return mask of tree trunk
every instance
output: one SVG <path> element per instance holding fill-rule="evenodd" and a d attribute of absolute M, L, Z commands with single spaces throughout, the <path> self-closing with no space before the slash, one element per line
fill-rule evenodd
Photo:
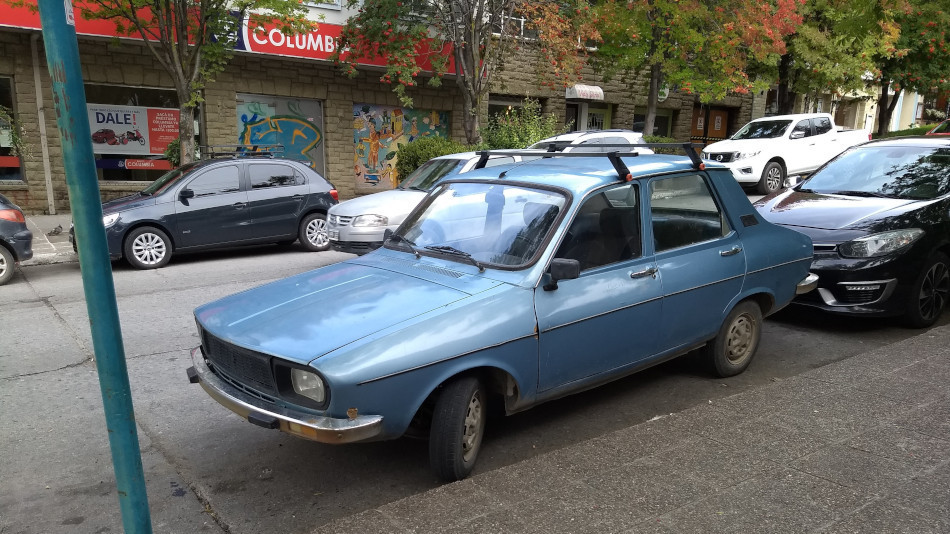
<path fill-rule="evenodd" d="M 879 137 L 883 137 L 889 130 L 889 124 L 901 92 L 900 90 L 895 92 L 892 98 L 888 93 L 890 82 L 889 78 L 882 77 L 881 84 L 881 93 L 878 102 L 878 126 L 877 133 Z"/>
<path fill-rule="evenodd" d="M 195 149 L 193 107 L 184 105 L 191 100 L 191 93 L 187 89 L 183 90 L 179 88 L 177 91 L 178 95 L 180 116 L 179 121 L 180 165 L 183 165 L 194 161 Z"/>
<path fill-rule="evenodd" d="M 794 105 L 797 94 L 789 89 L 790 85 L 791 67 L 791 54 L 783 54 L 779 64 L 779 79 L 777 95 L 777 114 L 790 114 L 794 112 Z"/>
<path fill-rule="evenodd" d="M 481 142 L 480 131 L 480 126 L 478 113 L 477 96 L 464 82 L 461 77 L 457 77 L 459 87 L 463 97 L 463 127 L 467 143 L 473 145 L 477 144 Z"/>
<path fill-rule="evenodd" d="M 650 68 L 650 78 L 648 94 L 647 107 L 643 130 L 643 136 L 649 136 L 654 135 L 654 127 L 658 102 L 658 95 L 662 80 L 662 67 L 658 64 L 653 64 Z"/>

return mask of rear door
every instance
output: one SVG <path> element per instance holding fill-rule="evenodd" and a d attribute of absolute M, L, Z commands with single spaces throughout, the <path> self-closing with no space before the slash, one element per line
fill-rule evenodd
<path fill-rule="evenodd" d="M 180 188 L 176 202 L 176 223 L 178 242 L 182 247 L 201 246 L 242 241 L 248 239 L 248 224 L 247 193 L 241 186 L 240 164 L 217 165 L 199 173 Z M 181 198 L 181 191 L 188 189 L 194 193 L 193 198 Z"/>
<path fill-rule="evenodd" d="M 309 189 L 302 174 L 286 163 L 268 161 L 252 162 L 246 164 L 249 187 L 248 200 L 250 212 L 249 237 L 255 239 L 291 237 L 297 234 L 299 218 L 307 201 Z"/>

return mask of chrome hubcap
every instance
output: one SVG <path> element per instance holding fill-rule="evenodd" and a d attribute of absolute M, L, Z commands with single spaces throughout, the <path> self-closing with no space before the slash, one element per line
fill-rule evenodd
<path fill-rule="evenodd" d="M 165 257 L 166 251 L 166 247 L 164 242 L 157 234 L 145 233 L 138 236 L 133 240 L 132 247 L 133 254 L 137 260 L 147 265 L 153 265 L 158 263 Z"/>
<path fill-rule="evenodd" d="M 766 181 L 767 185 L 770 190 L 778 189 L 781 185 L 782 178 L 781 177 L 781 171 L 778 167 L 773 167 L 769 169 L 767 174 Z"/>
<path fill-rule="evenodd" d="M 928 321 L 933 319 L 941 313 L 945 306 L 950 288 L 950 274 L 945 264 L 938 262 L 930 268 L 924 278 L 919 295 L 919 309 L 921 317 Z"/>
<path fill-rule="evenodd" d="M 468 462 L 472 460 L 476 453 L 479 444 L 482 425 L 483 408 L 477 391 L 472 397 L 469 402 L 464 424 L 464 431 L 462 439 L 462 449 L 464 461 Z"/>
<path fill-rule="evenodd" d="M 735 364 L 739 363 L 750 355 L 753 349 L 754 337 L 756 325 L 753 318 L 747 314 L 743 314 L 736 318 L 730 327 L 726 342 L 725 352 L 729 361 Z"/>
<path fill-rule="evenodd" d="M 306 230 L 306 235 L 309 242 L 315 246 L 322 247 L 326 246 L 329 242 L 329 240 L 326 228 L 327 224 L 325 220 L 321 219 L 314 219 L 308 223 Z"/>
<path fill-rule="evenodd" d="M 0 256 L 0 277 L 1 277 L 6 273 L 7 269 L 11 268 L 12 266 L 7 263 L 5 256 L 1 255 Z"/>

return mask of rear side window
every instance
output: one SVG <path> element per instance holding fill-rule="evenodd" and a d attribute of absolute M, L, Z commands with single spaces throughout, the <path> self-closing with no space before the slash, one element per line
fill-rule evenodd
<path fill-rule="evenodd" d="M 248 166 L 251 189 L 258 189 L 296 185 L 300 185 L 304 182 L 298 182 L 298 177 L 293 168 L 288 165 L 269 163 L 264 164 L 252 164 Z"/>
<path fill-rule="evenodd" d="M 654 180 L 650 185 L 652 222 L 655 251 L 659 252 L 719 238 L 727 234 L 730 230 L 723 215 L 702 176 L 698 175 L 686 175 Z"/>
<path fill-rule="evenodd" d="M 816 135 L 820 135 L 831 131 L 833 127 L 831 122 L 829 118 L 823 117 L 812 119 L 814 127 L 815 127 Z"/>
<path fill-rule="evenodd" d="M 238 167 L 229 165 L 210 169 L 195 178 L 187 187 L 194 192 L 196 197 L 235 192 L 240 191 L 240 179 Z"/>

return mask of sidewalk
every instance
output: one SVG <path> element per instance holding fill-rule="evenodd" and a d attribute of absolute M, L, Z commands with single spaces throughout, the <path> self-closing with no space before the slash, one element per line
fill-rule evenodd
<path fill-rule="evenodd" d="M 68 238 L 68 232 L 73 219 L 70 213 L 59 215 L 26 215 L 26 222 L 29 230 L 33 232 L 33 241 L 32 246 L 33 258 L 21 263 L 21 266 L 28 266 L 79 261 Z"/>
<path fill-rule="evenodd" d="M 316 528 L 313 533 L 360 534 L 366 532 L 629 533 L 805 533 L 950 533 L 950 326 L 944 326 L 910 339 L 744 393 L 654 420 L 392 503 Z"/>

